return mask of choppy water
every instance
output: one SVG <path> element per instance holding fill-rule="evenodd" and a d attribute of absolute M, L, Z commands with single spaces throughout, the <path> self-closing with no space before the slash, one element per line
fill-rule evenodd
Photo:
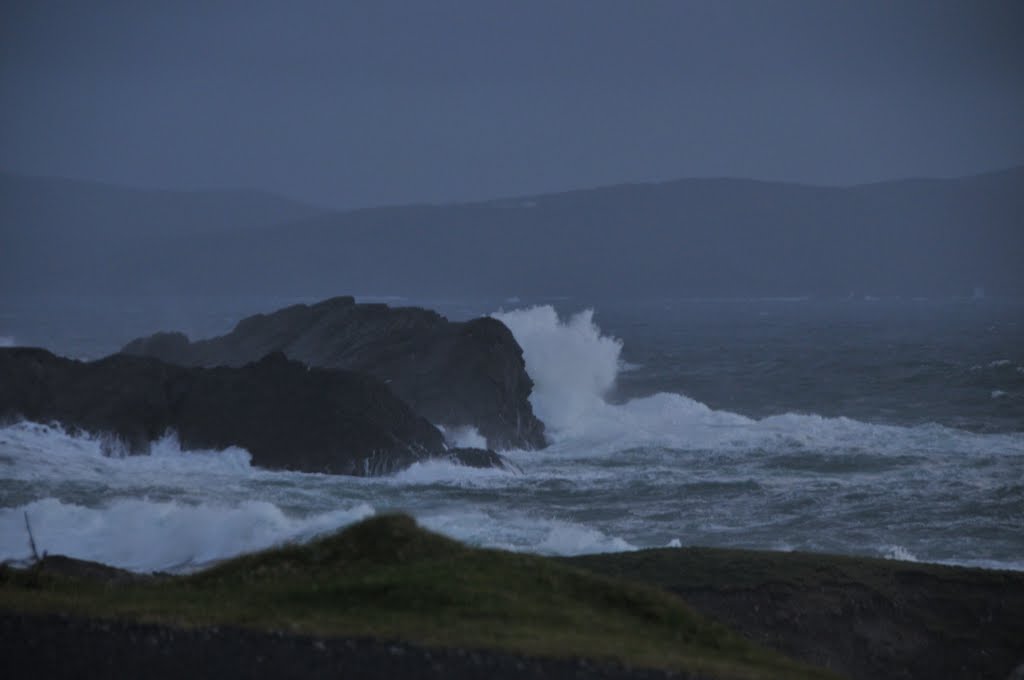
<path fill-rule="evenodd" d="M 553 445 L 542 452 L 507 452 L 523 473 L 465 469 L 441 463 L 421 464 L 390 478 L 364 479 L 263 471 L 250 467 L 245 451 L 181 452 L 169 438 L 144 457 L 104 458 L 98 442 L 40 425 L 20 424 L 0 429 L 0 559 L 24 559 L 29 552 L 24 523 L 27 512 L 39 548 L 136 569 L 189 569 L 230 555 L 327 531 L 376 512 L 401 509 L 412 513 L 425 525 L 474 544 L 558 554 L 695 544 L 814 550 L 1024 569 L 1024 304 L 1005 301 L 907 301 L 715 300 L 598 302 L 593 317 L 573 299 L 528 309 L 532 301 L 414 301 L 459 319 L 504 308 L 520 310 L 501 314 L 524 347 L 529 372 L 535 381 L 534 407 L 548 426 Z M 0 300 L 0 342 L 41 345 L 71 356 L 100 357 L 135 336 L 161 329 L 182 329 L 196 337 L 222 333 L 243 315 L 276 308 L 291 301 L 220 299 Z"/>

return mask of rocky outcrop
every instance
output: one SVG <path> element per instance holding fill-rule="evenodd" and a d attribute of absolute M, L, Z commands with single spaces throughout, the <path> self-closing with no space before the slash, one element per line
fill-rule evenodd
<path fill-rule="evenodd" d="M 391 308 L 382 304 L 357 304 L 352 297 L 338 297 L 312 305 L 295 305 L 267 315 L 260 314 L 240 321 L 231 333 L 213 339 L 191 342 L 181 333 L 162 333 L 130 342 L 122 351 L 126 354 L 155 357 L 171 363 L 193 366 L 240 366 L 276 350 L 309 366 L 365 372 L 383 380 L 420 415 L 441 426 L 474 426 L 486 439 L 490 448 L 542 448 L 545 444 L 543 424 L 534 415 L 528 399 L 533 385 L 527 374 L 521 348 L 505 324 L 489 317 L 463 322 L 452 322 L 435 312 L 418 308 Z"/>
<path fill-rule="evenodd" d="M 254 465 L 266 468 L 355 475 L 386 474 L 431 457 L 478 466 L 504 466 L 504 461 L 491 451 L 447 450 L 441 433 L 394 394 L 382 381 L 369 375 L 339 370 L 312 369 L 277 352 L 242 367 L 197 368 L 172 365 L 156 359 L 119 355 L 88 363 L 61 358 L 39 348 L 0 348 L 0 419 L 60 423 L 66 427 L 109 436 L 130 453 L 146 452 L 150 443 L 170 431 L 176 432 L 183 449 L 221 449 L 235 445 L 249 450 Z"/>

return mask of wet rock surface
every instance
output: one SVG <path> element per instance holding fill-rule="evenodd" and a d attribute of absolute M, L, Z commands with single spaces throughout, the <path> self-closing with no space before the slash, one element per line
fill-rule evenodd
<path fill-rule="evenodd" d="M 236 445 L 250 451 L 254 465 L 265 468 L 356 475 L 388 474 L 421 460 L 437 457 L 452 458 L 439 431 L 391 392 L 387 385 L 372 376 L 347 371 L 312 369 L 277 352 L 242 367 L 194 368 L 173 365 L 151 358 L 116 355 L 94 362 L 79 362 L 55 356 L 44 350 L 28 348 L 0 348 L 0 419 L 59 423 L 65 427 L 110 436 L 110 453 L 145 453 L 151 443 L 169 431 L 176 431 L 183 449 L 221 449 Z M 479 452 L 464 455 L 481 463 L 502 461 L 495 453 Z"/>
<path fill-rule="evenodd" d="M 533 384 L 526 372 L 521 348 L 507 327 L 493 318 L 480 318 L 464 322 L 452 322 L 433 311 L 413 307 L 393 308 L 383 304 L 357 304 L 352 297 L 337 297 L 312 305 L 296 305 L 268 314 L 253 315 L 239 322 L 231 333 L 215 338 L 191 342 L 182 333 L 160 333 L 133 341 L 123 348 L 123 354 L 154 357 L 170 363 L 192 366 L 242 366 L 276 350 L 308 366 L 364 372 L 383 380 L 402 399 L 430 422 L 446 426 L 473 426 L 486 438 L 489 449 L 523 448 L 534 449 L 545 446 L 544 426 L 534 415 L 529 400 Z"/>

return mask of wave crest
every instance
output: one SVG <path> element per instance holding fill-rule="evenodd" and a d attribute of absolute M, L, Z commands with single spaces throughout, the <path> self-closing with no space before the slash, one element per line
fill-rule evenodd
<path fill-rule="evenodd" d="M 677 450 L 750 450 L 768 452 L 813 450 L 824 453 L 876 452 L 884 455 L 937 452 L 1024 454 L 1024 437 L 1019 434 L 977 434 L 935 424 L 908 426 L 875 424 L 842 417 L 826 417 L 813 414 L 784 413 L 758 419 L 723 410 L 717 410 L 679 393 L 659 393 L 618 404 L 609 404 L 604 397 L 614 385 L 621 364 L 622 341 L 603 334 L 593 320 L 593 310 L 587 309 L 562 320 L 552 306 L 538 306 L 492 315 L 507 325 L 522 347 L 527 370 L 535 385 L 530 401 L 554 443 L 585 457 L 637 447 L 659 447 Z"/>
<path fill-rule="evenodd" d="M 0 509 L 0 560 L 28 560 L 30 553 L 24 521 L 28 515 L 39 551 L 100 562 L 135 571 L 190 571 L 222 559 L 292 541 L 302 541 L 347 525 L 374 514 L 374 508 L 364 503 L 351 507 L 303 517 L 291 516 L 271 502 L 251 500 L 228 506 L 214 503 L 189 504 L 175 501 L 159 502 L 136 498 L 119 499 L 100 507 L 87 507 L 47 497 L 19 507 Z"/>
<path fill-rule="evenodd" d="M 551 305 L 494 313 L 493 317 L 508 325 L 523 350 L 527 371 L 534 383 L 531 403 L 537 416 L 544 422 L 550 433 L 556 437 L 567 435 L 578 428 L 585 416 L 604 403 L 604 397 L 614 385 L 619 371 L 622 342 L 616 338 L 603 335 L 593 321 L 593 310 L 587 308 L 563 321 Z"/>

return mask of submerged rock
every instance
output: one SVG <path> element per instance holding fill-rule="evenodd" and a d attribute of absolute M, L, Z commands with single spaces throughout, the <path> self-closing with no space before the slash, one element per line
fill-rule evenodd
<path fill-rule="evenodd" d="M 112 437 L 130 453 L 141 453 L 169 430 L 176 432 L 183 449 L 221 449 L 235 445 L 249 450 L 254 465 L 265 468 L 354 475 L 385 475 L 431 457 L 459 460 L 463 454 L 447 450 L 442 434 L 373 376 L 348 371 L 312 369 L 277 352 L 242 367 L 199 368 L 173 365 L 153 358 L 116 355 L 92 362 L 78 362 L 35 348 L 0 348 L 0 420 L 25 420 L 60 423 L 66 427 Z M 465 455 L 469 464 L 504 466 L 502 459 L 492 452 L 480 451 Z"/>
<path fill-rule="evenodd" d="M 543 424 L 535 417 L 529 399 L 533 384 L 526 372 L 521 349 L 509 329 L 497 319 L 480 318 L 465 322 L 452 322 L 433 311 L 417 308 L 391 308 L 383 304 L 357 304 L 352 297 L 337 297 L 312 305 L 296 305 L 265 315 L 261 314 L 242 319 L 231 333 L 213 339 L 191 342 L 181 333 L 161 333 L 133 341 L 123 348 L 123 354 L 155 357 L 171 363 L 192 366 L 241 366 L 276 350 L 310 366 L 365 372 L 380 378 L 416 411 L 432 422 L 448 426 L 473 426 L 486 438 L 489 448 L 542 448 L 545 444 Z"/>

